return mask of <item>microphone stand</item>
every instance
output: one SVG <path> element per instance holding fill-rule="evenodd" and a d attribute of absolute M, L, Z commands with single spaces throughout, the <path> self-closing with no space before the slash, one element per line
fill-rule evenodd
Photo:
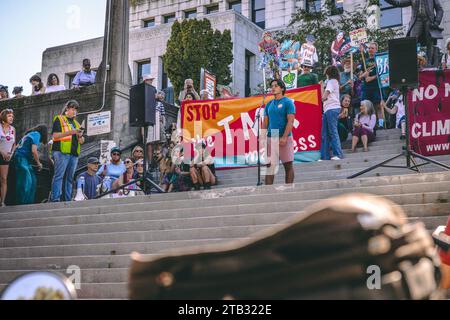
<path fill-rule="evenodd" d="M 257 186 L 261 186 L 263 185 L 261 179 L 261 167 L 260 146 L 260 127 L 261 111 L 263 106 L 265 106 L 266 96 L 266 85 L 265 72 L 263 69 L 263 79 L 264 83 L 263 100 L 261 105 L 259 108 L 257 113 L 255 117 L 255 122 L 253 126 L 253 129 L 257 124 L 257 159 L 258 175 Z"/>

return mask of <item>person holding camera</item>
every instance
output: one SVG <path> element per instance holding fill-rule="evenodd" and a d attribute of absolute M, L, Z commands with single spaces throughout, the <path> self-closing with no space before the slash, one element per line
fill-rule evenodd
<path fill-rule="evenodd" d="M 52 150 L 54 161 L 55 170 L 53 178 L 51 200 L 53 202 L 59 202 L 61 199 L 63 183 L 65 188 L 64 201 L 71 201 L 72 195 L 72 188 L 75 171 L 77 167 L 81 146 L 85 141 L 83 136 L 84 130 L 76 120 L 77 112 L 79 108 L 78 101 L 71 100 L 66 103 L 61 115 L 54 116 L 52 132 L 53 136 L 53 143 Z"/>
<path fill-rule="evenodd" d="M 178 100 L 180 101 L 180 103 L 185 100 L 187 94 L 190 93 L 194 96 L 194 99 L 192 100 L 200 100 L 200 98 L 199 94 L 195 91 L 194 86 L 193 80 L 191 79 L 186 79 L 185 82 L 184 86 L 184 90 L 180 92 Z"/>
<path fill-rule="evenodd" d="M 31 161 L 34 160 L 38 171 L 42 170 L 43 166 L 39 158 L 39 148 L 41 143 L 46 145 L 48 140 L 48 131 L 46 125 L 40 125 L 27 131 L 24 136 L 20 141 L 15 151 L 13 161 L 16 174 L 16 204 L 20 205 L 25 204 L 32 204 L 35 202 L 36 188 L 37 182 L 35 173 Z"/>

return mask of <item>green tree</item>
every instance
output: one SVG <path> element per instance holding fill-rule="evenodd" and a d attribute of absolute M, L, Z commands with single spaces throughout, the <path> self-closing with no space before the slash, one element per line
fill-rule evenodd
<path fill-rule="evenodd" d="M 356 6 L 352 12 L 346 11 L 338 17 L 332 17 L 334 5 L 334 1 L 326 1 L 324 10 L 317 12 L 308 12 L 302 9 L 297 11 L 293 16 L 287 30 L 277 33 L 276 36 L 279 41 L 290 39 L 296 40 L 302 43 L 306 41 L 305 37 L 309 34 L 315 35 L 316 40 L 315 45 L 318 51 L 319 61 L 315 70 L 321 77 L 325 69 L 331 62 L 331 51 L 330 47 L 338 32 L 343 30 L 347 36 L 350 31 L 365 27 L 367 30 L 369 41 L 378 43 L 380 52 L 388 50 L 388 40 L 401 36 L 404 32 L 400 29 L 394 28 L 373 30 L 367 29 L 367 20 L 368 16 L 364 7 Z M 360 54 L 355 54 L 355 63 L 359 63 L 361 59 Z M 370 4 L 377 4 L 379 0 L 370 0 Z"/>
<path fill-rule="evenodd" d="M 226 29 L 223 33 L 217 30 L 213 30 L 209 20 L 205 19 L 201 20 L 193 19 L 189 19 L 181 22 L 175 21 L 172 27 L 171 36 L 167 43 L 167 49 L 163 59 L 167 74 L 173 84 L 175 92 L 180 92 L 183 88 L 185 79 L 189 78 L 193 79 L 195 88 L 200 88 L 200 76 L 201 68 L 205 68 L 209 71 L 216 75 L 217 83 L 228 85 L 232 80 L 230 65 L 233 61 L 233 44 L 231 40 L 231 32 Z"/>

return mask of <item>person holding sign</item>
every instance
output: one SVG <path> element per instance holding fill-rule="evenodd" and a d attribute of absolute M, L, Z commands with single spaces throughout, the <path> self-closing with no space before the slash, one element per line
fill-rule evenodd
<path fill-rule="evenodd" d="M 330 146 L 334 155 L 331 160 L 340 160 L 344 158 L 339 137 L 338 128 L 338 121 L 341 109 L 339 83 L 340 77 L 338 68 L 335 66 L 329 66 L 325 71 L 327 78 L 326 86 L 321 80 L 322 90 L 322 98 L 324 111 L 322 125 L 322 134 L 321 157 L 322 160 L 330 160 L 330 150 Z"/>
<path fill-rule="evenodd" d="M 264 117 L 263 130 L 267 130 L 268 143 L 267 144 L 268 171 L 265 183 L 267 185 L 273 185 L 275 172 L 278 170 L 280 159 L 284 166 L 286 174 L 285 184 L 292 184 L 294 181 L 294 174 L 293 163 L 294 159 L 293 136 L 292 131 L 295 119 L 296 109 L 292 100 L 284 96 L 286 91 L 286 87 L 283 81 L 279 80 L 272 80 L 271 84 L 272 92 L 274 99 L 264 108 Z"/>
<path fill-rule="evenodd" d="M 378 50 L 378 44 L 373 42 L 369 44 L 368 48 L 369 54 L 369 58 L 365 60 L 366 70 L 360 75 L 360 79 L 363 81 L 362 88 L 362 94 L 361 101 L 367 100 L 371 101 L 375 108 L 379 121 L 378 126 L 383 128 L 384 124 L 383 110 L 379 107 L 382 99 L 378 82 L 378 74 L 375 56 Z"/>

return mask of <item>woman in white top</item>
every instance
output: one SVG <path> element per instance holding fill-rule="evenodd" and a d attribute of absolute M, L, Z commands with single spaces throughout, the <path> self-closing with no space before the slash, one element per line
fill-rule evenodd
<path fill-rule="evenodd" d="M 403 102 L 403 95 L 400 95 L 397 101 L 392 109 L 388 108 L 384 103 L 384 108 L 389 114 L 396 115 L 396 126 L 397 128 L 401 128 L 401 133 L 400 140 L 402 140 L 406 139 L 406 121 L 405 106 Z"/>
<path fill-rule="evenodd" d="M 450 37 L 446 42 L 445 50 L 444 54 L 442 58 L 442 69 L 450 69 Z"/>
<path fill-rule="evenodd" d="M 0 176 L 1 188 L 0 192 L 1 202 L 1 206 L 4 208 L 7 191 L 7 180 L 9 168 L 9 164 L 13 153 L 14 153 L 16 136 L 14 127 L 12 125 L 14 118 L 13 110 L 9 109 L 4 109 L 0 114 L 0 119 L 1 123 L 0 128 Z"/>
<path fill-rule="evenodd" d="M 47 84 L 46 93 L 48 93 L 66 90 L 65 86 L 64 85 L 60 85 L 60 81 L 57 75 L 53 73 L 48 76 Z"/>
<path fill-rule="evenodd" d="M 328 66 L 325 71 L 328 81 L 327 79 L 326 87 L 321 80 L 322 88 L 323 113 L 322 130 L 321 159 L 324 160 L 330 160 L 330 147 L 333 153 L 331 160 L 340 160 L 344 158 L 341 146 L 338 130 L 338 122 L 341 109 L 340 98 L 340 88 L 339 83 L 340 77 L 339 70 L 334 66 Z"/>

